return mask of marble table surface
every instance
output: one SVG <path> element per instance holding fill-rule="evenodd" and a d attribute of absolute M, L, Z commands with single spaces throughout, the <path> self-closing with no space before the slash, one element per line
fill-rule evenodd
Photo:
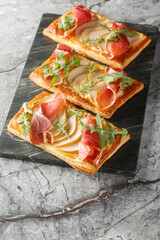
<path fill-rule="evenodd" d="M 93 176 L 89 176 L 70 168 L 65 168 L 34 163 L 0 158 L 0 240 L 41 240 L 45 239 L 50 240 L 79 240 L 83 239 L 92 240 L 160 240 L 160 234 L 160 142 L 160 47 L 160 33 L 157 40 L 157 45 L 148 97 L 142 138 L 138 163 L 135 178 L 128 178 L 123 176 L 104 173 L 97 173 Z M 103 0 L 99 1 L 95 0 L 84 1 L 64 0 L 66 1 L 54 0 L 39 0 L 35 1 L 29 0 L 0 0 L 0 7 L 0 83 L 0 130 L 1 132 L 8 112 L 33 40 L 41 17 L 43 13 L 52 13 L 61 14 L 70 9 L 73 4 L 83 4 L 95 11 L 112 19 L 134 23 L 149 24 L 156 26 L 160 29 L 160 0 Z"/>

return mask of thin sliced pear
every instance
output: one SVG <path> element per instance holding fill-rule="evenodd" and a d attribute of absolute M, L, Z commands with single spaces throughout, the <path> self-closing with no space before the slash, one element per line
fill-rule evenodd
<path fill-rule="evenodd" d="M 80 141 L 76 142 L 76 143 L 65 146 L 58 148 L 56 146 L 56 148 L 69 153 L 79 153 L 79 145 Z"/>
<path fill-rule="evenodd" d="M 104 71 L 98 71 L 93 73 L 91 77 L 91 81 L 95 84 L 101 80 L 99 79 L 98 78 L 104 75 L 105 73 L 105 68 Z"/>
<path fill-rule="evenodd" d="M 65 120 L 67 117 L 67 113 L 65 107 L 64 107 L 58 111 L 57 116 L 57 117 L 53 122 L 56 120 L 60 122 Z M 62 131 L 59 129 L 55 129 L 55 128 L 50 132 L 54 132 L 53 133 L 55 139 L 60 136 Z"/>
<path fill-rule="evenodd" d="M 127 38 L 130 44 L 130 46 L 132 46 L 143 38 L 143 34 L 139 34 L 131 37 L 127 36 Z"/>
<path fill-rule="evenodd" d="M 88 33 L 87 38 L 88 39 L 89 38 L 90 39 L 94 39 L 98 38 L 104 34 L 109 33 L 110 32 L 106 29 L 101 29 L 103 28 L 99 29 L 94 28 L 93 30 Z"/>
<path fill-rule="evenodd" d="M 104 20 L 106 21 L 101 21 L 100 23 L 105 25 L 109 28 L 111 28 L 113 24 L 113 21 L 109 19 Z"/>
<path fill-rule="evenodd" d="M 83 79 L 81 79 L 83 80 L 79 82 L 78 86 L 78 90 L 79 90 L 88 83 L 88 77 L 87 77 Z M 82 91 L 78 93 L 83 97 L 87 98 L 89 94 L 89 92 L 85 92 Z"/>
<path fill-rule="evenodd" d="M 88 34 L 93 31 L 94 28 L 86 28 L 88 29 L 84 29 L 81 33 L 79 40 L 82 41 L 83 40 L 87 40 L 88 38 Z"/>
<path fill-rule="evenodd" d="M 78 76 L 73 80 L 72 84 L 72 88 L 76 91 L 78 90 L 78 86 L 80 82 L 86 78 L 87 78 L 87 73 L 83 73 L 85 74 L 82 74 Z"/>
<path fill-rule="evenodd" d="M 89 64 L 89 61 L 83 60 L 81 58 L 80 63 L 80 65 L 83 66 L 85 66 Z"/>
<path fill-rule="evenodd" d="M 80 127 L 78 124 L 75 132 L 70 138 L 65 139 L 62 141 L 58 143 L 53 143 L 53 147 L 58 147 L 58 148 L 60 147 L 69 146 L 75 143 L 80 141 L 82 133 L 80 129 Z"/>
<path fill-rule="evenodd" d="M 95 20 L 97 21 L 92 21 L 84 24 L 77 28 L 76 31 L 76 36 L 79 38 L 82 31 L 85 29 L 91 28 L 97 26 L 99 23 L 99 21 Z"/>
<path fill-rule="evenodd" d="M 102 42 L 97 44 L 97 46 L 102 50 L 100 51 L 106 52 L 107 51 L 106 44 L 106 40 L 108 36 L 109 33 L 105 33 L 107 34 L 103 34 L 101 37 L 105 40 Z"/>
<path fill-rule="evenodd" d="M 68 132 L 68 134 L 70 138 L 75 132 L 77 127 L 77 118 L 74 114 L 73 116 L 67 119 L 67 125 L 66 129 L 68 129 L 67 134 Z M 57 143 L 62 141 L 68 138 L 67 137 L 67 136 L 63 134 L 63 136 L 61 136 L 57 137 L 54 141 L 54 143 Z"/>
<path fill-rule="evenodd" d="M 87 66 L 80 66 L 75 68 L 74 68 L 69 74 L 67 78 L 69 85 L 71 83 L 74 78 L 81 74 L 86 72 L 87 70 Z"/>

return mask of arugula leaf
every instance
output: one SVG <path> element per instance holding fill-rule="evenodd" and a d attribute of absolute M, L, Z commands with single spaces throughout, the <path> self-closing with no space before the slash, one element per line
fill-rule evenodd
<path fill-rule="evenodd" d="M 92 75 L 92 74 L 96 69 L 95 63 L 93 61 L 91 64 L 87 69 L 88 74 L 87 77 L 89 82 L 85 85 L 82 85 L 82 87 L 80 89 L 75 92 L 77 93 L 82 92 L 87 93 L 93 89 L 94 83 L 91 82 L 91 80 L 89 80 L 91 75 Z"/>
<path fill-rule="evenodd" d="M 81 118 L 85 116 L 86 115 L 86 111 L 84 109 L 80 109 L 71 108 L 70 107 L 69 114 L 68 118 L 72 117 L 74 115 L 78 116 L 77 117 L 77 118 Z"/>
<path fill-rule="evenodd" d="M 86 85 L 82 85 L 82 86 L 78 91 L 77 89 L 76 93 L 82 92 L 87 93 L 93 89 L 93 85 L 94 85 L 90 80 Z"/>
<path fill-rule="evenodd" d="M 64 51 L 62 50 L 63 51 L 59 52 L 60 53 L 56 56 L 57 62 L 59 65 L 64 64 L 66 64 L 68 60 L 66 56 L 64 56 Z"/>
<path fill-rule="evenodd" d="M 46 63 L 42 65 L 43 70 L 45 73 L 48 69 L 48 65 Z"/>
<path fill-rule="evenodd" d="M 61 21 L 58 22 L 58 29 L 61 29 L 59 30 L 63 29 L 65 31 L 69 30 L 67 29 L 72 29 L 73 28 L 73 24 L 74 20 L 72 16 L 73 15 L 66 15 L 61 18 Z"/>
<path fill-rule="evenodd" d="M 110 32 L 112 31 L 108 28 L 110 27 L 108 27 L 106 25 L 99 22 L 99 24 L 102 28 L 106 29 Z"/>
<path fill-rule="evenodd" d="M 52 86 L 57 82 L 55 81 L 59 79 L 59 75 L 55 75 L 52 80 L 50 86 L 50 88 L 54 87 Z"/>
<path fill-rule="evenodd" d="M 102 76 L 98 77 L 98 79 L 100 79 L 104 80 L 107 84 L 117 81 L 119 79 L 121 79 L 120 88 L 123 90 L 125 86 L 129 86 L 132 85 L 132 79 L 124 74 L 123 72 L 115 72 L 115 73 Z"/>
<path fill-rule="evenodd" d="M 104 148 L 105 147 L 106 137 L 106 133 L 104 133 L 103 128 L 102 121 L 102 120 L 99 114 L 97 114 L 96 117 L 97 122 L 97 126 L 101 129 L 103 130 L 101 130 L 99 131 L 99 135 L 101 148 Z"/>
<path fill-rule="evenodd" d="M 70 59 L 70 60 L 68 64 L 69 65 L 74 67 L 74 68 L 80 65 L 80 60 L 78 56 L 76 55 L 75 57 L 71 56 Z"/>
<path fill-rule="evenodd" d="M 86 40 L 78 41 L 81 43 L 90 43 L 94 46 L 98 43 L 102 43 L 104 41 L 104 37 L 103 39 L 100 35 L 99 38 L 93 39 L 89 39 L 89 38 Z"/>
<path fill-rule="evenodd" d="M 129 31 L 128 29 L 124 29 L 120 30 L 115 29 L 107 36 L 106 41 L 107 42 L 114 41 L 118 41 L 118 39 L 122 39 L 120 40 L 124 41 L 123 38 L 118 34 L 122 34 L 126 36 L 134 36 L 138 34 L 135 32 Z"/>
<path fill-rule="evenodd" d="M 66 77 L 67 77 L 69 73 L 70 67 L 74 67 L 74 68 L 80 65 L 80 58 L 79 60 L 78 56 L 71 56 L 69 62 L 68 61 L 67 57 L 63 55 L 64 53 L 64 51 L 61 51 L 56 57 L 57 62 L 55 62 L 55 67 L 54 69 L 50 69 L 48 65 L 46 63 L 42 65 L 43 70 L 42 72 L 44 77 L 47 78 L 49 76 L 53 76 L 53 78 L 51 82 L 50 87 L 54 87 L 53 86 L 59 78 L 59 71 L 63 69 L 65 75 L 62 80 L 62 83 Z"/>
<path fill-rule="evenodd" d="M 107 147 L 111 145 L 114 141 L 115 139 L 115 135 L 119 135 L 123 136 L 121 138 L 121 142 L 123 142 L 125 138 L 128 133 L 129 132 L 125 129 L 123 127 L 121 131 L 117 130 L 110 124 L 106 121 L 106 122 L 108 129 L 109 133 L 110 131 L 109 136 L 107 142 Z"/>
<path fill-rule="evenodd" d="M 94 62 L 91 62 L 91 65 L 87 68 L 88 76 L 88 80 L 92 74 L 96 69 L 96 67 Z"/>
<path fill-rule="evenodd" d="M 26 103 L 27 105 L 26 101 L 24 104 L 23 102 L 22 108 L 24 108 L 24 110 L 20 116 L 19 115 L 18 123 L 21 124 L 22 124 L 22 132 L 26 137 L 30 132 L 30 123 L 31 121 L 28 117 L 27 113 L 32 114 L 32 111 L 26 107 Z"/>
<path fill-rule="evenodd" d="M 63 133 L 69 138 L 68 132 L 67 134 L 68 129 L 65 129 L 66 125 L 67 125 L 67 121 L 65 120 L 60 121 L 60 122 L 57 120 L 55 120 L 52 124 L 61 130 L 62 132 Z"/>
<path fill-rule="evenodd" d="M 106 121 L 105 121 L 107 125 L 107 130 L 103 128 L 102 121 L 102 120 L 99 114 L 97 114 L 96 117 L 97 122 L 97 126 L 96 128 L 93 124 L 89 124 L 89 126 L 85 125 L 82 121 L 80 121 L 81 127 L 82 125 L 82 130 L 86 128 L 89 130 L 90 130 L 91 133 L 96 132 L 99 134 L 101 148 L 104 148 L 105 146 L 106 140 L 107 142 L 107 147 L 108 147 L 113 143 L 115 139 L 115 135 L 121 135 L 121 142 L 123 141 L 128 133 L 129 132 L 125 129 L 123 127 L 121 131 L 118 130 Z"/>

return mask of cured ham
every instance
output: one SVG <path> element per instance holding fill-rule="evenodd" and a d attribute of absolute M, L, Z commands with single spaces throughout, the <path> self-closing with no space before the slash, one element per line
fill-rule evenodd
<path fill-rule="evenodd" d="M 56 56 L 57 57 L 63 50 L 63 57 L 64 55 L 67 59 L 66 63 L 68 63 L 70 59 L 72 50 L 71 48 L 63 44 L 57 44 L 57 48 L 55 50 L 52 54 L 50 58 L 52 59 L 52 58 L 56 61 L 51 62 L 48 67 L 49 67 L 50 70 L 55 70 L 55 62 L 57 62 Z M 67 74 L 64 71 L 64 69 L 60 69 L 62 70 L 59 70 L 58 75 L 59 73 L 59 77 L 54 84 L 55 85 L 62 83 L 62 81 L 63 77 Z M 52 81 L 54 77 L 54 75 L 51 76 L 43 77 L 44 80 L 48 87 L 49 86 L 50 86 Z M 65 62 L 62 60 L 60 63 L 60 65 L 63 65 Z"/>
<path fill-rule="evenodd" d="M 34 144 L 39 144 L 44 142 L 44 132 L 45 134 L 45 142 L 53 142 L 52 138 L 51 133 L 47 134 L 49 131 L 53 129 L 53 126 L 51 122 L 57 112 L 63 107 L 65 102 L 60 93 L 57 92 L 50 97 L 47 102 L 42 103 L 39 107 L 38 111 L 35 112 L 33 117 L 31 121 L 30 138 L 31 142 Z M 48 135 L 48 140 L 47 138 Z"/>
<path fill-rule="evenodd" d="M 69 61 L 71 55 L 72 49 L 69 47 L 63 44 L 57 44 L 57 47 L 53 53 L 52 52 L 51 58 L 56 58 L 56 57 L 61 51 L 65 51 L 63 53 L 63 55 L 67 57 L 68 61 Z"/>
<path fill-rule="evenodd" d="M 112 89 L 107 86 L 103 91 L 101 91 L 99 95 L 98 94 L 96 101 L 97 99 L 97 104 L 100 109 L 103 109 L 109 107 L 114 104 L 116 98 L 115 93 L 113 90 L 114 89 Z"/>
<path fill-rule="evenodd" d="M 108 86 L 117 94 L 119 92 L 120 88 L 121 79 L 119 79 L 116 81 L 108 84 Z M 109 74 L 114 74 L 116 72 L 122 72 L 126 75 L 123 69 L 119 68 L 114 68 L 106 67 L 106 72 L 107 76 Z"/>
<path fill-rule="evenodd" d="M 43 115 L 50 120 L 52 120 L 57 112 L 64 106 L 65 102 L 64 98 L 63 98 L 59 92 L 57 92 L 51 96 L 47 101 L 47 102 L 42 103 L 41 106 L 41 110 Z"/>
<path fill-rule="evenodd" d="M 123 40 L 117 38 L 117 41 L 111 41 L 109 44 L 110 51 L 111 53 L 114 57 L 117 56 L 122 53 L 126 51 L 130 46 L 130 44 L 127 38 L 128 37 L 121 33 L 119 35 Z M 113 22 L 112 29 L 113 30 L 119 30 L 126 29 L 125 25 L 122 23 L 119 24 L 115 22 Z"/>
<path fill-rule="evenodd" d="M 77 5 L 79 6 L 74 5 L 73 8 L 73 15 L 75 19 L 75 26 L 73 28 L 66 31 L 66 35 L 69 35 L 70 34 L 76 29 L 80 26 L 84 24 L 85 23 L 90 22 L 92 18 L 91 12 L 88 8 L 87 10 L 83 5 Z"/>
<path fill-rule="evenodd" d="M 35 112 L 35 113 L 31 121 L 30 135 L 30 139 L 33 144 L 37 144 L 36 145 L 44 142 L 44 137 L 43 133 L 46 132 L 50 131 L 53 127 L 53 126 L 48 118 L 47 118 L 42 114 L 41 109 L 40 107 L 39 110 Z"/>
<path fill-rule="evenodd" d="M 119 30 L 126 29 L 126 26 L 122 23 L 118 23 L 114 21 L 113 20 L 112 26 L 112 30 L 116 30 L 114 29 Z"/>
<path fill-rule="evenodd" d="M 97 103 L 99 108 L 102 109 L 107 108 L 113 105 L 115 101 L 116 97 L 116 94 L 119 92 L 120 88 L 121 79 L 119 79 L 116 81 L 108 84 L 104 90 L 100 91 L 100 92 L 97 97 Z M 124 70 L 119 68 L 114 68 L 106 67 L 106 75 L 113 74 L 116 72 L 123 72 L 125 74 Z"/>
<path fill-rule="evenodd" d="M 88 161 L 93 163 L 96 165 L 98 164 L 102 155 L 102 150 L 100 145 L 99 134 L 96 132 L 91 133 L 90 130 L 85 128 L 83 131 L 79 148 L 79 158 L 83 161 Z M 89 113 L 88 115 L 85 123 L 88 127 L 91 123 L 92 124 L 96 127 L 97 127 L 96 120 L 97 119 L 93 119 Z"/>
<path fill-rule="evenodd" d="M 71 54 L 72 50 L 70 47 L 64 44 L 57 44 L 57 50 L 62 50 Z"/>

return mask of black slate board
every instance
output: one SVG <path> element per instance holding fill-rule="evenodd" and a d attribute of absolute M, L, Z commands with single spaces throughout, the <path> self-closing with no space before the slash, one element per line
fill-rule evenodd
<path fill-rule="evenodd" d="M 152 65 L 156 43 L 157 33 L 157 28 L 149 25 L 143 25 L 126 23 L 127 26 L 145 34 L 152 38 L 152 43 L 127 67 L 125 69 L 126 73 L 133 78 L 144 83 L 145 89 L 135 96 L 117 111 L 109 121 L 120 128 L 127 128 L 131 136 L 131 140 L 124 145 L 116 154 L 101 167 L 99 171 L 107 172 L 128 174 L 133 176 L 135 171 L 138 158 L 143 123 L 146 103 L 147 96 L 151 74 Z M 7 131 L 7 126 L 9 121 L 20 108 L 24 102 L 28 101 L 44 90 L 41 89 L 28 79 L 29 74 L 39 66 L 45 59 L 49 57 L 56 47 L 56 43 L 44 36 L 42 34 L 43 29 L 49 25 L 53 20 L 59 17 L 59 15 L 53 14 L 43 14 L 39 27 L 32 46 L 23 72 L 13 101 L 2 133 L 0 139 L 0 156 L 3 157 L 18 159 L 28 161 L 32 161 L 62 166 L 68 166 L 66 163 L 36 147 L 14 136 Z"/>

